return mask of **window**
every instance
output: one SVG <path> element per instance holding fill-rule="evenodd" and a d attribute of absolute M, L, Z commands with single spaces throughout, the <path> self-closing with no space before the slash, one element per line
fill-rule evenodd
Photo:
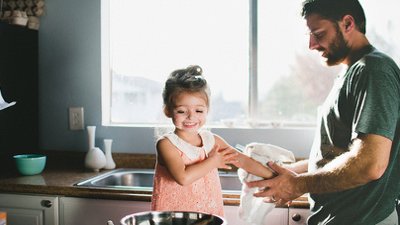
<path fill-rule="evenodd" d="M 212 126 L 229 127 L 304 125 L 313 125 L 316 117 L 316 108 L 324 100 L 336 74 L 341 70 L 342 66 L 326 67 L 318 54 L 309 50 L 305 22 L 300 16 L 301 0 L 264 1 L 250 0 L 149 0 L 143 1 L 121 0 L 102 1 L 102 81 L 103 125 L 154 126 L 169 122 L 162 113 L 162 103 L 161 92 L 166 78 L 173 70 L 195 64 L 199 65 L 203 68 L 205 77 L 209 82 L 212 94 L 211 106 L 208 124 Z M 395 40 L 399 40 L 399 20 L 395 21 L 394 0 L 375 1 L 371 0 L 361 0 L 367 15 L 367 34 L 373 44 L 399 60 L 400 45 Z M 382 15 L 382 11 L 389 12 Z"/>

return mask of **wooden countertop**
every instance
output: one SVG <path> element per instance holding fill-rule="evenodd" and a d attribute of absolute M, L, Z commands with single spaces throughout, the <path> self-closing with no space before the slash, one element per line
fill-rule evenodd
<path fill-rule="evenodd" d="M 110 171 L 111 170 L 102 170 L 99 172 L 93 172 L 82 167 L 83 163 L 84 155 L 78 155 L 68 158 L 57 156 L 53 156 L 61 153 L 47 153 L 48 159 L 45 170 L 40 175 L 26 176 L 20 175 L 16 170 L 14 165 L 10 161 L 6 162 L 1 162 L 3 165 L 0 174 L 0 192 L 5 193 L 19 193 L 52 195 L 74 197 L 109 199 L 120 200 L 145 201 L 150 201 L 151 197 L 151 191 L 116 190 L 82 187 L 74 186 L 76 183 Z M 154 168 L 154 156 L 149 155 L 131 154 L 116 154 L 113 156 L 118 168 Z M 240 193 L 233 193 L 228 194 L 224 193 L 224 204 L 229 205 L 239 205 L 240 201 Z M 306 197 L 301 197 L 292 203 L 289 207 L 302 208 L 306 208 L 309 206 Z"/>

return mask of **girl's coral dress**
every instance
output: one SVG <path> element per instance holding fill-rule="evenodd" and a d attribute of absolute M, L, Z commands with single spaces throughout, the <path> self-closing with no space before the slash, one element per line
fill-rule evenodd
<path fill-rule="evenodd" d="M 211 171 L 201 178 L 189 185 L 183 186 L 179 185 L 172 177 L 166 168 L 156 162 L 153 190 L 152 201 L 151 205 L 153 210 L 158 211 L 194 211 L 223 216 L 223 203 L 220 179 L 216 168 Z M 198 133 L 202 137 L 203 147 L 197 147 L 186 142 L 173 133 L 169 133 L 163 136 L 159 139 L 168 138 L 177 148 L 186 166 L 197 163 L 207 158 L 208 154 L 212 149 L 215 143 L 214 135 L 209 131 L 203 130 Z"/>

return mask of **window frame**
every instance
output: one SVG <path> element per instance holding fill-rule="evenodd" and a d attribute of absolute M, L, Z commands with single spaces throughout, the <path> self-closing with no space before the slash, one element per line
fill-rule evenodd
<path fill-rule="evenodd" d="M 112 86 L 111 86 L 110 49 L 110 29 L 109 25 L 110 15 L 109 11 L 110 7 L 110 0 L 102 0 L 101 3 L 101 38 L 100 36 L 101 44 L 101 104 L 101 122 L 103 126 L 118 126 L 111 123 L 111 90 Z"/>

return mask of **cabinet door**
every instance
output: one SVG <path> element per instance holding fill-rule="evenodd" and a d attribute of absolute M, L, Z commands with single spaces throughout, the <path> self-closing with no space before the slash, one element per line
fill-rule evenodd
<path fill-rule="evenodd" d="M 110 220 L 115 224 L 120 224 L 120 220 L 125 216 L 131 214 L 150 210 L 150 202 L 133 201 L 113 200 L 94 199 L 90 199 L 67 197 L 60 197 L 60 225 L 75 225 L 79 224 L 90 225 L 98 225 L 107 224 L 107 221 Z"/>
<path fill-rule="evenodd" d="M 7 102 L 16 101 L 15 105 L 1 111 L 0 122 L 0 145 L 2 149 L 13 153 L 26 152 L 34 152 L 38 150 L 38 77 L 38 31 L 15 25 L 7 24 L 0 22 L 0 87 L 3 97 Z"/>
<path fill-rule="evenodd" d="M 52 196 L 38 196 L 10 194 L 0 194 L 0 211 L 6 212 L 7 224 L 14 225 L 58 225 L 58 197 Z"/>
<path fill-rule="evenodd" d="M 308 209 L 293 208 L 289 208 L 289 225 L 306 225 L 306 223 L 307 219 L 310 214 L 310 210 Z"/>
<path fill-rule="evenodd" d="M 264 225 L 287 225 L 288 223 L 288 209 L 286 208 L 276 208 L 270 212 L 264 219 Z"/>
<path fill-rule="evenodd" d="M 265 216 L 263 225 L 287 225 L 288 223 L 288 209 L 286 208 L 275 208 Z M 249 225 L 251 224 L 245 222 L 239 218 L 238 212 L 239 206 L 224 206 L 225 215 L 225 219 L 227 220 L 228 225 Z"/>

